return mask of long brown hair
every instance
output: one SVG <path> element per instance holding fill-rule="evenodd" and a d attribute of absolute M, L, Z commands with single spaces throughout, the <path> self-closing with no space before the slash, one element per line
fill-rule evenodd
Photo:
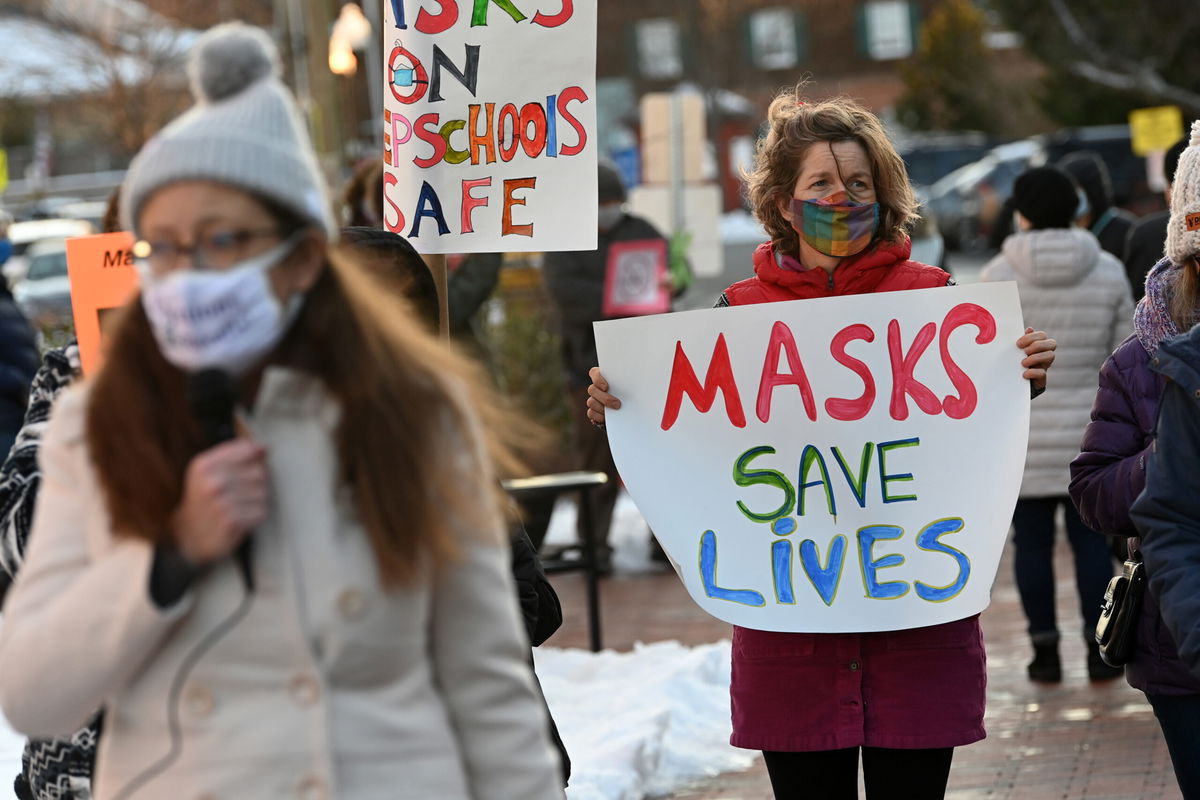
<path fill-rule="evenodd" d="M 423 567 L 451 562 L 461 552 L 455 541 L 467 530 L 487 531 L 503 498 L 497 481 L 488 479 L 494 469 L 507 476 L 522 472 L 512 444 L 526 429 L 489 393 L 478 368 L 421 326 L 415 311 L 346 252 L 334 249 L 279 353 L 295 353 L 341 405 L 341 420 L 336 436 L 343 480 L 352 490 L 358 512 L 371 541 L 382 582 L 391 588 L 411 582 Z M 161 356 L 140 301 L 134 300 L 124 310 L 109 343 L 105 364 L 94 380 L 87 415 L 87 440 L 116 533 L 156 542 L 169 538 L 170 519 L 181 498 L 187 465 L 204 447 L 203 435 L 188 409 L 185 375 Z"/>
<path fill-rule="evenodd" d="M 790 222 L 783 217 L 779 201 L 790 202 L 805 157 L 812 146 L 819 143 L 858 142 L 865 150 L 872 167 L 880 218 L 875 241 L 901 242 L 906 238 L 908 229 L 917 217 L 917 201 L 910 185 L 904 163 L 888 138 L 882 125 L 875 115 L 848 98 L 838 98 L 812 103 L 804 102 L 801 85 L 777 95 L 768 110 L 768 132 L 757 148 L 755 167 L 746 177 L 751 208 L 779 251 L 798 257 L 798 237 Z"/>
<path fill-rule="evenodd" d="M 1178 268 L 1170 302 L 1170 314 L 1179 331 L 1185 332 L 1191 329 L 1195 323 L 1200 310 L 1200 260 L 1195 255 L 1187 259 Z"/>

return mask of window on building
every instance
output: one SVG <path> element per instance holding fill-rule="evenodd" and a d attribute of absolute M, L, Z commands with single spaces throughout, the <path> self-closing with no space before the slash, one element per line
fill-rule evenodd
<path fill-rule="evenodd" d="M 777 7 L 759 10 L 748 16 L 750 61 L 758 68 L 764 70 L 794 69 L 804 58 L 804 32 L 802 26 L 802 17 L 788 8 Z"/>
<path fill-rule="evenodd" d="M 643 77 L 653 79 L 672 79 L 680 77 L 683 73 L 683 62 L 680 25 L 676 20 L 668 18 L 658 18 L 638 21 L 635 30 L 637 58 L 639 72 Z"/>
<path fill-rule="evenodd" d="M 862 19 L 866 53 L 874 60 L 895 60 L 909 57 L 914 51 L 914 29 L 912 4 L 906 0 L 871 0 L 862 7 Z"/>

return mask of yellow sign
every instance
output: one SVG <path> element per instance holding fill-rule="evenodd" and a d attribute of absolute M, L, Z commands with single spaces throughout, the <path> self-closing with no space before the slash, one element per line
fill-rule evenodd
<path fill-rule="evenodd" d="M 1140 157 L 1155 151 L 1166 151 L 1184 136 L 1183 116 L 1178 106 L 1158 106 L 1130 111 L 1129 118 L 1133 152 Z"/>
<path fill-rule="evenodd" d="M 0 148 L 0 195 L 6 190 L 9 181 L 8 172 L 8 168 L 7 153 L 5 149 Z"/>

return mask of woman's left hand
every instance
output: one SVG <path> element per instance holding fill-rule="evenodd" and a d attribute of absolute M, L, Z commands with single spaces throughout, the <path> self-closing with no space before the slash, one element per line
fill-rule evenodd
<path fill-rule="evenodd" d="M 1017 340 L 1017 347 L 1023 351 L 1026 356 L 1021 363 L 1025 370 L 1022 376 L 1031 382 L 1038 392 L 1044 391 L 1046 387 L 1046 375 L 1054 361 L 1057 344 L 1055 340 L 1047 337 L 1046 333 L 1042 331 L 1035 331 L 1031 328 L 1027 327 L 1024 335 Z"/>

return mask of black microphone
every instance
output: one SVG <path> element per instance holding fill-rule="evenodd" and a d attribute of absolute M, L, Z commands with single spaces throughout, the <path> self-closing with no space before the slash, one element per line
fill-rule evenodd
<path fill-rule="evenodd" d="M 211 368 L 190 374 L 187 395 L 191 413 L 203 430 L 206 447 L 210 448 L 235 438 L 234 411 L 237 400 L 237 394 L 231 375 L 221 369 Z M 254 593 L 254 582 L 252 537 L 248 534 L 238 546 L 235 555 L 240 567 L 247 592 Z"/>

